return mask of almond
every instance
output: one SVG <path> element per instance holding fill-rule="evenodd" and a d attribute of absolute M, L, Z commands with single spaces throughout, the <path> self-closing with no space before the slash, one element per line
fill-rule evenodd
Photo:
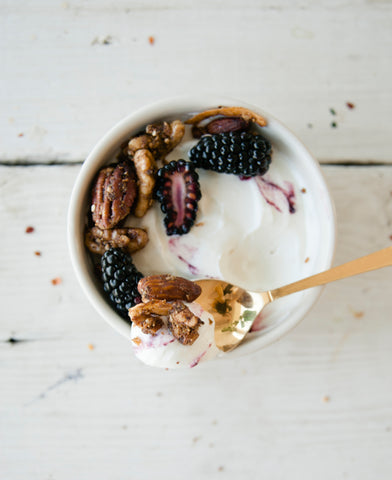
<path fill-rule="evenodd" d="M 201 294 L 201 290 L 200 286 L 193 282 L 184 278 L 170 275 L 152 275 L 141 279 L 138 284 L 138 290 L 142 297 L 143 302 L 147 302 L 150 300 L 162 300 L 171 301 L 180 300 L 188 302 L 192 302 Z"/>
<path fill-rule="evenodd" d="M 246 120 L 240 116 L 233 116 L 231 117 L 223 117 L 217 118 L 211 121 L 206 125 L 203 126 L 195 125 L 192 126 L 192 134 L 194 138 L 199 138 L 205 134 L 219 134 L 233 132 L 240 132 L 249 130 L 250 122 Z"/>
<path fill-rule="evenodd" d="M 247 130 L 249 126 L 249 122 L 241 117 L 223 117 L 211 121 L 206 127 L 207 132 L 210 134 L 228 133 L 229 132 L 243 131 Z"/>

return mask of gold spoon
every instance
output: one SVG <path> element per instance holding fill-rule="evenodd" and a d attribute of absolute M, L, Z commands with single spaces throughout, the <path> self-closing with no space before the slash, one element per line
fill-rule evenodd
<path fill-rule="evenodd" d="M 392 246 L 376 252 L 282 287 L 264 292 L 252 292 L 224 281 L 208 279 L 195 281 L 203 291 L 196 301 L 215 318 L 215 343 L 220 350 L 227 352 L 237 347 L 250 330 L 255 319 L 266 305 L 281 297 L 313 287 L 323 285 L 341 279 L 392 265 Z"/>

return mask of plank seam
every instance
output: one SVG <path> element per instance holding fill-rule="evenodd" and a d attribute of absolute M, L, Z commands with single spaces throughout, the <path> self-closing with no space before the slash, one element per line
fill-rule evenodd
<path fill-rule="evenodd" d="M 68 161 L 57 160 L 45 162 L 43 161 L 36 161 L 14 160 L 16 161 L 8 160 L 3 160 L 5 161 L 0 160 L 0 166 L 11 167 L 16 166 L 14 167 L 19 167 L 54 166 L 69 166 L 82 165 L 84 162 L 84 160 Z"/>
<path fill-rule="evenodd" d="M 81 166 L 84 162 L 84 160 L 67 161 L 57 160 L 45 162 L 43 161 L 33 161 L 17 160 L 13 161 L 9 160 L 0 160 L 0 166 L 9 167 L 37 167 L 46 166 L 50 167 L 55 166 Z M 392 162 L 380 161 L 366 161 L 347 160 L 343 161 L 319 161 L 319 164 L 324 167 L 324 166 L 349 167 L 353 166 L 364 167 L 392 167 Z"/>

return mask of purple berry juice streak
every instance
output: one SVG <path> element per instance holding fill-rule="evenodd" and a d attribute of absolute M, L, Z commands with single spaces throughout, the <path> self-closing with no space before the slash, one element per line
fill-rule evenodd
<path fill-rule="evenodd" d="M 199 272 L 197 268 L 191 264 L 185 259 L 180 255 L 177 255 L 180 261 L 184 262 L 187 266 L 189 270 L 192 275 L 197 275 Z"/>
<path fill-rule="evenodd" d="M 190 364 L 190 368 L 193 368 L 198 365 L 200 361 L 207 352 L 208 350 L 212 345 L 211 342 L 208 346 L 208 348 L 194 359 Z"/>
<path fill-rule="evenodd" d="M 165 333 L 164 335 L 160 335 L 158 332 L 158 335 L 154 336 L 152 336 L 149 340 L 143 339 L 141 343 L 137 345 L 133 343 L 133 347 L 136 352 L 140 352 L 146 349 L 152 349 L 161 347 L 165 347 L 170 344 L 174 342 L 176 340 L 172 337 L 167 337 L 172 334 L 169 333 Z"/>
<path fill-rule="evenodd" d="M 275 208 L 277 211 L 282 212 L 283 205 L 286 204 L 288 208 L 290 214 L 294 214 L 296 212 L 295 203 L 295 194 L 293 185 L 289 182 L 285 181 L 285 188 L 276 184 L 269 180 L 258 175 L 255 179 L 256 183 L 261 194 L 267 203 Z"/>
<path fill-rule="evenodd" d="M 179 238 L 171 238 L 168 242 L 170 251 L 176 255 L 178 259 L 187 265 L 189 272 L 193 275 L 198 275 L 199 273 L 198 268 L 191 264 L 184 256 L 185 255 L 192 257 L 197 249 L 188 246 L 179 244 Z"/>
<path fill-rule="evenodd" d="M 253 324 L 250 330 L 251 332 L 255 332 L 259 331 L 263 329 L 263 324 L 262 326 L 263 320 L 263 312 L 260 312 L 255 319 Z"/>

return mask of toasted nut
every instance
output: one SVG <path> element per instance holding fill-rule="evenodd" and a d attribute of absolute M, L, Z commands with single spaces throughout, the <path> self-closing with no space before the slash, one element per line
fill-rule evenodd
<path fill-rule="evenodd" d="M 246 108 L 242 107 L 226 107 L 222 106 L 220 107 L 204 111 L 185 121 L 185 124 L 195 125 L 208 118 L 216 116 L 221 115 L 228 117 L 241 117 L 245 120 L 254 122 L 262 127 L 267 125 L 267 121 L 261 115 L 257 114 Z"/>
<path fill-rule="evenodd" d="M 147 302 L 151 300 L 164 300 L 169 301 L 180 300 L 188 302 L 194 301 L 201 293 L 201 289 L 199 285 L 187 279 L 170 275 L 152 275 L 141 279 L 138 284 L 138 290 L 142 297 L 143 302 Z"/>
<path fill-rule="evenodd" d="M 219 117 L 209 122 L 207 125 L 203 126 L 193 125 L 192 130 L 192 134 L 194 138 L 199 138 L 205 134 L 216 134 L 233 132 L 237 132 L 248 131 L 250 122 L 241 117 Z"/>
<path fill-rule="evenodd" d="M 146 133 L 151 136 L 155 139 L 160 142 L 160 144 L 156 152 L 159 156 L 164 156 L 172 150 L 179 144 L 183 137 L 185 132 L 185 127 L 183 123 L 179 120 L 175 120 L 169 124 L 166 122 L 161 122 L 153 124 L 147 125 L 146 129 Z"/>
<path fill-rule="evenodd" d="M 181 302 L 176 301 L 173 305 L 168 322 L 168 326 L 174 337 L 184 345 L 192 345 L 199 336 L 198 329 L 204 322 L 192 313 L 188 307 Z"/>
<path fill-rule="evenodd" d="M 152 153 L 146 149 L 141 149 L 136 152 L 133 159 L 138 179 L 138 196 L 136 206 L 134 212 L 135 216 L 139 217 L 143 217 L 152 203 L 153 192 L 156 180 L 156 164 Z"/>
<path fill-rule="evenodd" d="M 146 126 L 145 133 L 133 138 L 129 141 L 127 151 L 128 155 L 133 156 L 139 149 L 146 149 L 150 151 L 155 158 L 163 158 L 179 144 L 185 132 L 184 124 L 179 120 L 175 120 L 169 124 L 168 122 L 158 122 Z"/>
<path fill-rule="evenodd" d="M 163 325 L 163 321 L 162 317 L 169 315 L 173 305 L 163 300 L 159 300 L 157 301 L 153 301 L 146 303 L 141 303 L 129 309 L 129 316 L 132 322 L 140 328 L 143 333 L 155 335 L 157 331 L 161 329 Z"/>
<path fill-rule="evenodd" d="M 102 229 L 107 229 L 112 228 L 119 222 L 128 215 L 134 202 L 137 193 L 136 186 L 136 182 L 133 170 L 128 162 L 123 162 L 115 166 L 106 167 L 100 170 L 92 191 L 92 204 L 91 208 L 93 220 L 96 226 Z"/>
<path fill-rule="evenodd" d="M 127 147 L 127 151 L 128 155 L 132 156 L 136 153 L 135 152 L 142 149 L 146 149 L 151 150 L 152 146 L 152 140 L 150 136 L 146 134 L 141 134 L 136 137 L 132 138 L 129 142 Z"/>
<path fill-rule="evenodd" d="M 145 230 L 138 228 L 120 228 L 103 230 L 97 227 L 94 227 L 86 231 L 85 238 L 85 243 L 86 245 L 92 253 L 103 255 L 105 251 L 111 248 L 122 248 L 126 250 L 131 254 L 143 248 L 148 241 L 148 236 Z"/>
<path fill-rule="evenodd" d="M 243 131 L 247 130 L 249 126 L 249 121 L 241 117 L 222 117 L 211 121 L 206 127 L 208 133 L 211 134 L 227 133 L 228 132 Z"/>

